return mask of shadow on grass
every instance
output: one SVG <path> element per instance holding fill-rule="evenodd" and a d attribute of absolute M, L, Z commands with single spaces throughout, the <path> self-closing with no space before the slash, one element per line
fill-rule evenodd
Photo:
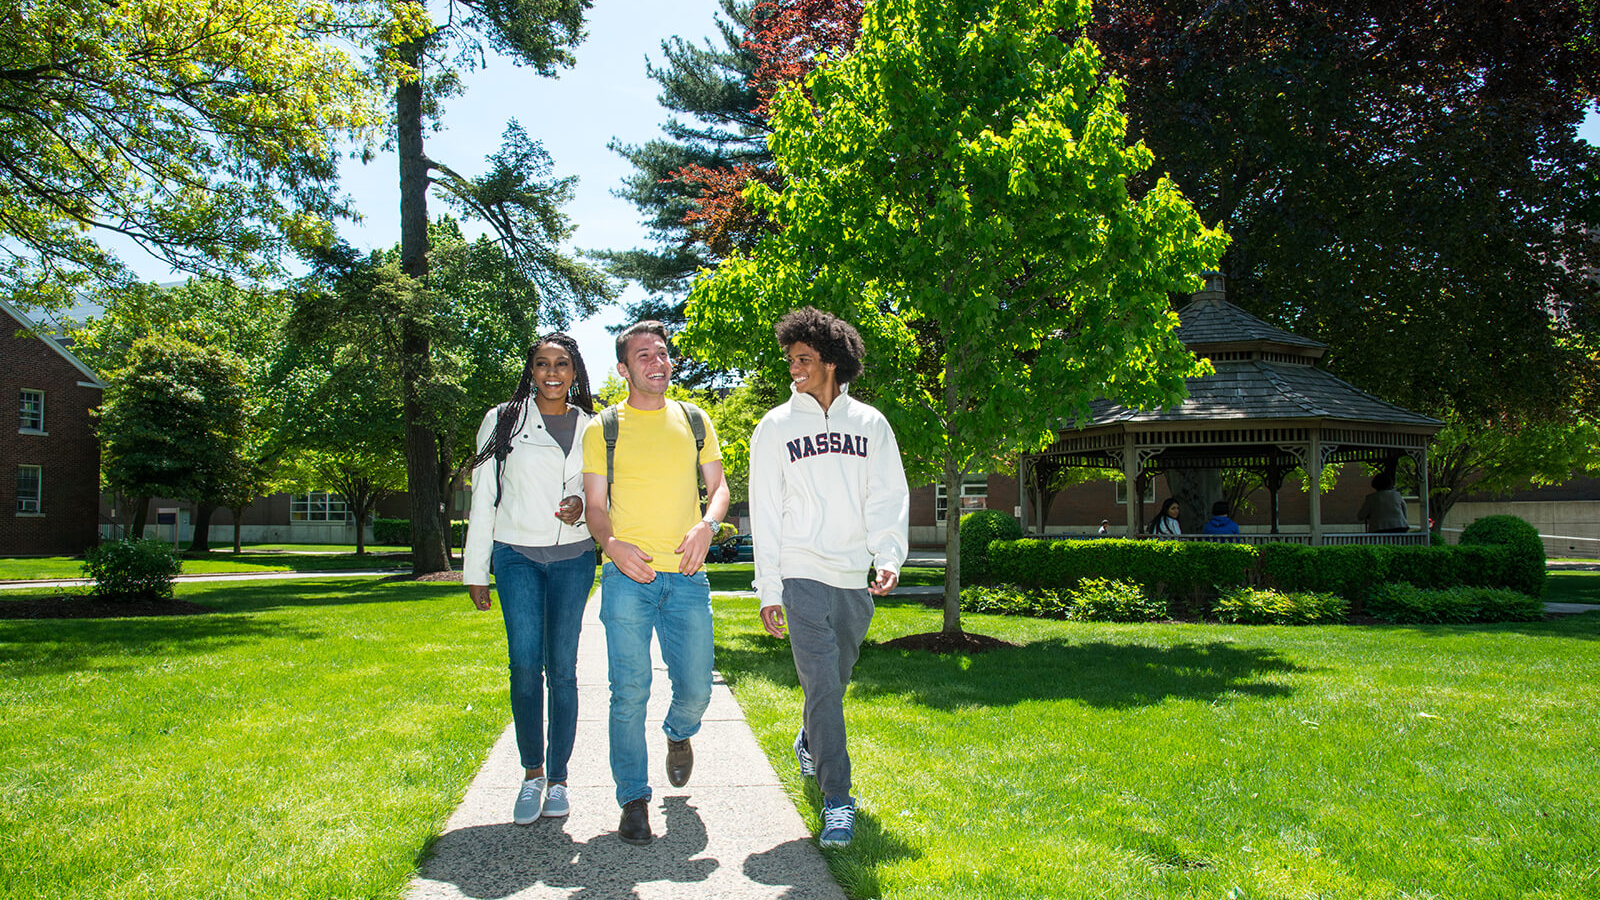
<path fill-rule="evenodd" d="M 465 590 L 460 584 L 445 582 L 418 582 L 381 579 L 339 579 L 317 580 L 313 574 L 303 579 L 262 580 L 239 583 L 217 582 L 194 582 L 181 593 L 184 599 L 216 607 L 219 612 L 232 613 L 269 611 L 275 609 L 459 599 L 464 606 L 468 603 Z"/>
<path fill-rule="evenodd" d="M 917 849 L 884 827 L 880 819 L 868 809 L 858 806 L 851 843 L 845 848 L 823 851 L 831 871 L 847 895 L 858 900 L 870 900 L 883 896 L 878 869 L 888 864 L 906 859 L 918 859 L 922 855 Z M 806 778 L 804 786 L 804 801 L 811 809 L 815 820 L 821 821 L 824 798 L 815 780 Z M 754 855 L 746 864 L 746 871 L 753 880 L 772 883 L 752 873 L 756 861 L 765 855 Z M 774 853 L 789 845 L 781 845 Z M 798 842 L 809 846 L 810 841 Z"/>
<path fill-rule="evenodd" d="M 1384 624 L 1364 627 L 1405 632 L 1421 637 L 1449 637 L 1479 635 L 1498 635 L 1510 633 L 1532 637 L 1561 638 L 1592 641 L 1600 639 L 1600 611 L 1563 616 L 1536 622 L 1510 622 L 1463 624 Z"/>
<path fill-rule="evenodd" d="M 1231 642 L 1186 643 L 1165 647 L 1126 643 L 1084 642 L 1054 639 L 969 656 L 936 654 L 890 649 L 868 642 L 853 672 L 850 690 L 867 696 L 892 695 L 935 709 L 1007 706 L 1026 701 L 1072 699 L 1098 708 L 1123 709 L 1155 704 L 1170 698 L 1205 701 L 1233 697 L 1283 697 L 1293 693 L 1288 685 L 1262 678 L 1306 671 L 1269 648 L 1243 647 Z M 717 666 L 736 682 L 738 672 L 756 673 L 780 685 L 797 685 L 791 655 L 786 644 L 758 639 L 718 644 Z"/>
<path fill-rule="evenodd" d="M 318 631 L 280 622 L 258 620 L 250 617 L 218 615 L 127 619 L 9 620 L 0 631 L 0 672 L 6 677 L 28 677 L 90 670 L 104 672 L 137 667 L 135 660 L 211 652 L 231 646 L 271 639 L 314 640 L 322 635 Z"/>

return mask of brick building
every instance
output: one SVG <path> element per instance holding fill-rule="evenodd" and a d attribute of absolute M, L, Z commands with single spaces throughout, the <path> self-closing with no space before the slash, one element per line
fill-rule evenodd
<path fill-rule="evenodd" d="M 0 395 L 12 399 L 19 412 L 18 428 L 0 427 L 0 509 L 15 510 L 13 515 L 0 518 L 0 555 L 77 554 L 97 543 L 99 446 L 90 412 L 99 407 L 105 383 L 94 372 L 17 308 L 0 298 Z"/>

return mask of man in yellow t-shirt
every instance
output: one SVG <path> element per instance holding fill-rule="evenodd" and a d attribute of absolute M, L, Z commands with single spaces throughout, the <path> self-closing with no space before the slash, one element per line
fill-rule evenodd
<path fill-rule="evenodd" d="M 672 367 L 666 332 L 660 322 L 642 321 L 617 336 L 618 371 L 628 384 L 628 399 L 617 408 L 618 426 L 609 485 L 602 416 L 593 418 L 583 436 L 587 526 L 607 558 L 601 577 L 601 618 L 606 630 L 611 696 L 609 724 L 610 761 L 622 814 L 618 832 L 624 843 L 647 844 L 653 837 L 648 821 L 650 793 L 644 723 L 651 682 L 650 645 L 652 632 L 658 633 L 672 688 L 672 701 L 662 726 L 667 738 L 666 767 L 669 784 L 685 786 L 694 765 L 690 739 L 698 730 L 710 697 L 713 649 L 709 586 L 703 567 L 708 548 L 730 503 L 714 427 L 702 412 L 706 436 L 698 455 L 686 405 L 666 398 Z M 703 516 L 699 508 L 696 466 L 706 485 L 708 502 Z"/>

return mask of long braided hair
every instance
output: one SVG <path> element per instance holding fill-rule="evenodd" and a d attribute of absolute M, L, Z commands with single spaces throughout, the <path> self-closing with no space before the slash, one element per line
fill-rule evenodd
<path fill-rule="evenodd" d="M 587 371 L 577 342 L 566 333 L 557 331 L 540 337 L 530 346 L 521 378 L 511 400 L 501 405 L 494 434 L 471 460 L 469 468 L 474 469 L 491 459 L 502 462 L 511 449 L 511 435 L 520 424 L 533 389 L 535 357 L 540 347 L 546 344 L 554 344 L 562 348 L 571 356 L 574 367 L 574 379 L 566 401 L 591 415 L 595 412 Z"/>

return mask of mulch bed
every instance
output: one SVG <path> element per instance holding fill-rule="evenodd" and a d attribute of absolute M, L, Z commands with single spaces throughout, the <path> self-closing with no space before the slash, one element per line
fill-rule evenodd
<path fill-rule="evenodd" d="M 55 596 L 6 599 L 0 602 L 0 619 L 103 619 L 160 616 L 181 616 L 215 614 L 216 608 L 179 599 L 159 600 L 141 599 L 100 599 L 82 595 L 63 594 Z"/>
<path fill-rule="evenodd" d="M 1015 648 L 1021 645 L 994 637 L 964 632 L 931 632 L 908 635 L 881 643 L 881 647 L 945 654 L 954 653 L 981 653 L 996 649 Z"/>
<path fill-rule="evenodd" d="M 379 579 L 382 582 L 388 582 L 462 583 L 462 574 L 459 570 L 442 572 L 429 573 L 421 575 L 413 575 L 408 573 L 389 576 Z"/>

